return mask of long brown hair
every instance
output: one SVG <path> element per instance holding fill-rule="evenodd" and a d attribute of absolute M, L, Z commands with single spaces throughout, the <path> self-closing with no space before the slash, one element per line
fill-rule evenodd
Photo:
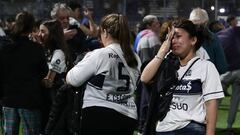
<path fill-rule="evenodd" d="M 106 16 L 101 20 L 100 29 L 104 30 L 105 29 L 112 37 L 113 38 L 119 41 L 120 45 L 124 55 L 124 57 L 127 63 L 130 67 L 137 67 L 138 64 L 130 43 L 130 32 L 127 20 L 123 15 L 119 14 L 110 14 Z"/>
<path fill-rule="evenodd" d="M 50 53 L 54 53 L 52 52 L 57 49 L 61 49 L 64 52 L 65 58 L 66 63 L 68 70 L 72 67 L 72 60 L 70 56 L 69 49 L 67 45 L 66 41 L 64 37 L 63 29 L 61 23 L 57 20 L 49 20 L 44 22 L 41 24 L 48 28 L 49 34 L 45 42 L 44 43 L 46 47 L 46 48 L 50 50 Z"/>

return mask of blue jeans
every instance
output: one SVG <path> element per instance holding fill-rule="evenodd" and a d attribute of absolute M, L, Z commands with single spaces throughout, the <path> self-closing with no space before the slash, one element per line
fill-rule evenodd
<path fill-rule="evenodd" d="M 194 122 L 192 122 L 185 127 L 181 129 L 176 130 L 167 132 L 157 132 L 156 135 L 205 135 L 206 129 L 205 125 Z"/>

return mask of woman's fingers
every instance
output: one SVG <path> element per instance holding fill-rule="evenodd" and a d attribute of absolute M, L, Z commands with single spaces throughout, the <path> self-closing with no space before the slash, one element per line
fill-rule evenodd
<path fill-rule="evenodd" d="M 169 41 L 172 40 L 172 39 L 174 35 L 174 26 L 172 26 L 170 30 L 170 28 L 168 28 L 168 39 Z"/>

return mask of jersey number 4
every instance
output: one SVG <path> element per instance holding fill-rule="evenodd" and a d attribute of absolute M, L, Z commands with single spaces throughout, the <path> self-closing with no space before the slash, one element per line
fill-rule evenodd
<path fill-rule="evenodd" d="M 119 73 L 118 74 L 118 79 L 121 80 L 125 80 L 126 84 L 126 86 L 124 87 L 118 87 L 117 90 L 119 92 L 125 92 L 129 91 L 130 79 L 131 78 L 127 75 L 124 75 L 122 72 L 123 68 L 125 68 L 123 63 L 119 63 L 118 66 Z"/>

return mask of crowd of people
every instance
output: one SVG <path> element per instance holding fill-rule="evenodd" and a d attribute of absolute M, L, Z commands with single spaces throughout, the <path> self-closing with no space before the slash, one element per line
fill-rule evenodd
<path fill-rule="evenodd" d="M 240 28 L 237 23 L 237 17 L 232 15 L 226 20 L 228 27 L 219 21 L 209 22 L 208 14 L 204 9 L 198 8 L 193 9 L 188 18 L 170 18 L 161 22 L 153 15 L 146 15 L 138 25 L 137 32 L 130 28 L 126 16 L 114 13 L 103 16 L 98 26 L 94 21 L 90 10 L 82 8 L 80 4 L 76 2 L 58 3 L 54 4 L 50 14 L 51 18 L 46 20 L 36 21 L 33 15 L 25 11 L 18 13 L 14 19 L 8 21 L 5 27 L 0 26 L 0 99 L 1 109 L 0 122 L 2 135 L 18 135 L 20 126 L 24 135 L 115 135 L 132 135 L 136 132 L 140 135 L 149 135 L 153 134 L 160 135 L 215 135 L 216 127 L 218 106 L 224 96 L 231 96 L 230 109 L 228 114 L 227 127 L 229 134 L 234 135 L 233 126 L 236 116 L 240 100 L 240 51 Z M 149 106 L 153 89 L 159 70 L 166 70 L 161 68 L 169 55 L 174 55 L 179 63 L 176 71 L 178 82 L 173 89 L 171 101 L 166 115 L 160 120 L 156 118 L 156 123 L 152 123 L 154 131 L 150 134 L 146 131 L 147 119 L 149 119 Z M 229 86 L 233 87 L 230 95 L 228 90 Z M 83 14 L 86 20 L 83 21 Z"/>

